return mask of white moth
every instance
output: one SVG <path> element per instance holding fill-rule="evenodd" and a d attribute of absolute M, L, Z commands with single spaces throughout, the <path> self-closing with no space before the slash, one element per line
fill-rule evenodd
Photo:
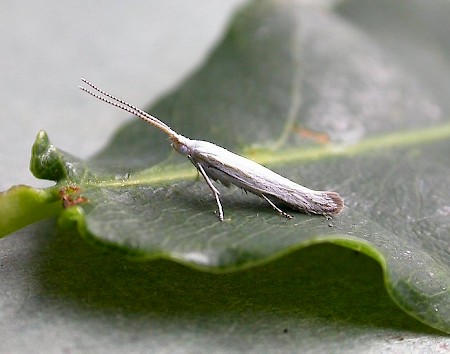
<path fill-rule="evenodd" d="M 211 181 L 219 181 L 225 186 L 235 185 L 264 199 L 281 215 L 287 219 L 293 218 L 274 204 L 283 203 L 293 209 L 308 213 L 320 214 L 328 216 L 338 214 L 344 207 L 344 201 L 337 192 L 311 190 L 288 179 L 253 161 L 233 153 L 221 147 L 209 142 L 189 139 L 175 132 L 167 125 L 158 119 L 138 108 L 104 91 L 85 79 L 80 79 L 98 93 L 93 92 L 82 86 L 78 88 L 105 102 L 128 112 L 157 127 L 168 135 L 172 146 L 175 150 L 189 159 L 205 180 L 214 195 L 218 208 L 218 217 L 222 222 L 224 218 L 223 208 L 219 197 L 220 193 Z"/>

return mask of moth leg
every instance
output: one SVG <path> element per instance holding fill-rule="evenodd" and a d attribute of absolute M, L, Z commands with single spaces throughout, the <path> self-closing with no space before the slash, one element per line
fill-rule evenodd
<path fill-rule="evenodd" d="M 206 173 L 202 165 L 198 163 L 195 164 L 195 165 L 200 173 L 203 177 L 214 195 L 218 208 L 218 214 L 220 221 L 224 221 L 224 217 L 223 208 L 219 197 L 220 193 L 217 189 L 212 183 L 212 182 Z"/>
<path fill-rule="evenodd" d="M 268 202 L 273 208 L 274 209 L 282 216 L 288 219 L 292 219 L 293 217 L 289 214 L 285 212 L 279 208 L 268 198 L 263 194 L 259 195 Z"/>

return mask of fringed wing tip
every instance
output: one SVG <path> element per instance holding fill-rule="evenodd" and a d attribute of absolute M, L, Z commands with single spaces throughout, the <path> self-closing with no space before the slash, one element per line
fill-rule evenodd
<path fill-rule="evenodd" d="M 330 214 L 336 215 L 340 213 L 343 209 L 345 205 L 344 206 L 344 201 L 340 195 L 336 192 L 327 192 L 327 196 L 330 200 L 331 199 L 333 206 L 328 212 Z"/>

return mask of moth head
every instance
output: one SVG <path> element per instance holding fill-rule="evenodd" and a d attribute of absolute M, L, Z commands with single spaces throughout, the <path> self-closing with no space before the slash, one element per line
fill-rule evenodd
<path fill-rule="evenodd" d="M 174 137 L 170 137 L 171 142 L 171 146 L 178 152 L 183 155 L 188 155 L 188 154 L 190 150 L 188 146 L 187 145 L 187 140 L 186 142 L 182 141 L 185 139 L 180 139 L 179 137 L 173 136 Z"/>

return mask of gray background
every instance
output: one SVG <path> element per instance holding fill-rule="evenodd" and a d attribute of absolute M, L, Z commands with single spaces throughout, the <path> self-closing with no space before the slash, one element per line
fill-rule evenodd
<path fill-rule="evenodd" d="M 39 187 L 47 186 L 52 183 L 35 179 L 28 170 L 30 149 L 37 132 L 42 128 L 47 131 L 53 144 L 62 149 L 83 158 L 91 155 L 104 146 L 114 130 L 130 117 L 126 114 L 95 101 L 77 89 L 80 77 L 88 78 L 113 93 L 143 107 L 175 86 L 192 70 L 200 64 L 211 47 L 220 37 L 231 15 L 244 0 L 234 0 L 94 1 L 9 1 L 2 1 L 0 15 L 0 42 L 1 46 L 0 63 L 0 190 L 4 190 L 15 184 L 26 184 Z"/>

